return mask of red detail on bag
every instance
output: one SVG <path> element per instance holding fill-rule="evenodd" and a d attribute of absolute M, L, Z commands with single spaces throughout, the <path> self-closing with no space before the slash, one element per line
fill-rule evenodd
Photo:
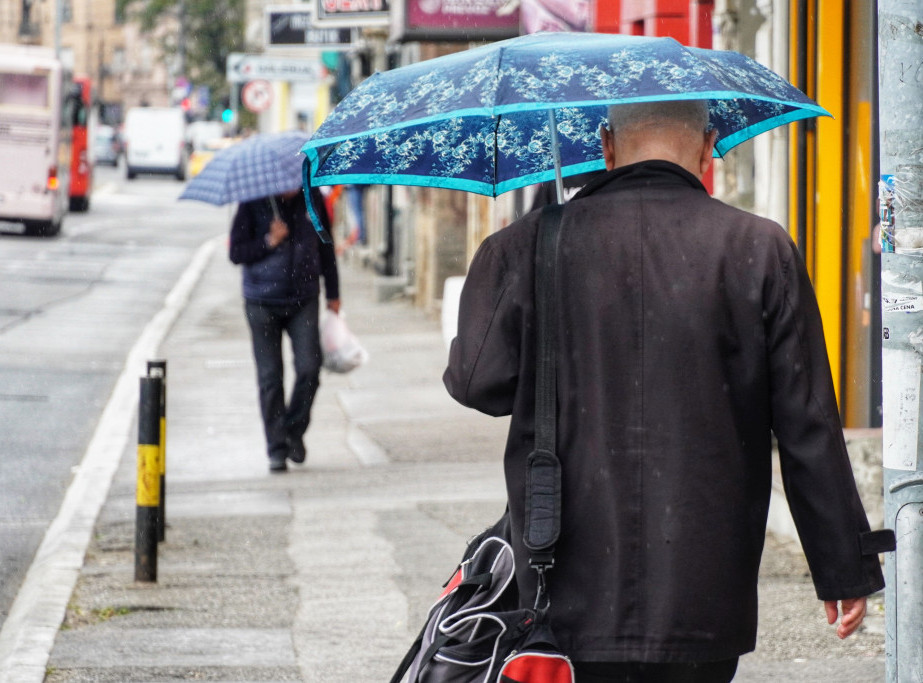
<path fill-rule="evenodd" d="M 572 665 L 568 658 L 556 653 L 524 652 L 509 659 L 503 666 L 498 680 L 504 683 L 574 683 L 575 677 Z"/>
<path fill-rule="evenodd" d="M 453 591 L 460 584 L 463 579 L 463 572 L 461 568 L 459 568 L 448 582 L 437 600 L 437 602 Z"/>

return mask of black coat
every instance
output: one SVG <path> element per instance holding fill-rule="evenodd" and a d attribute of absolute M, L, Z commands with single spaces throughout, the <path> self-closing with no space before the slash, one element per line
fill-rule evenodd
<path fill-rule="evenodd" d="M 319 279 L 323 276 L 327 301 L 339 298 L 338 272 L 333 244 L 322 243 L 308 217 L 304 194 L 299 192 L 288 200 L 280 196 L 275 198 L 280 216 L 289 227 L 289 236 L 273 250 L 265 242 L 273 216 L 272 206 L 268 197 L 240 203 L 232 223 L 229 241 L 229 257 L 234 264 L 243 264 L 242 275 L 243 296 L 246 300 L 271 305 L 302 305 L 311 300 L 316 300 L 319 294 Z M 329 221 L 322 197 L 316 188 L 311 190 L 315 196 L 314 203 L 324 227 L 329 229 Z"/>
<path fill-rule="evenodd" d="M 566 652 L 581 661 L 700 661 L 730 658 L 754 649 L 757 623 L 757 574 L 764 540 L 771 485 L 771 431 L 778 440 L 787 495 L 820 599 L 842 599 L 870 594 L 884 586 L 877 555 L 861 556 L 859 538 L 869 530 L 846 452 L 815 296 L 797 249 L 780 225 L 717 202 L 688 172 L 668 162 L 647 162 L 614 170 L 589 184 L 565 206 L 558 263 L 558 451 L 563 464 L 563 518 L 555 565 L 549 576 L 552 622 Z M 452 397 L 490 415 L 513 415 L 504 459 L 519 580 L 525 605 L 531 606 L 536 582 L 521 541 L 525 460 L 533 444 L 534 398 L 533 260 L 538 213 L 533 212 L 485 240 L 472 262 L 461 299 L 459 323 L 444 381 Z"/>

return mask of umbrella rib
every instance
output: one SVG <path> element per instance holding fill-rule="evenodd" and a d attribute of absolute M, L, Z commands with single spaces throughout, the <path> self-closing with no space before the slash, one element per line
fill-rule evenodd
<path fill-rule="evenodd" d="M 497 115 L 495 118 L 495 124 L 493 134 L 493 179 L 494 197 L 497 197 L 496 189 L 498 181 L 498 168 L 499 164 L 498 159 L 499 156 L 497 140 L 499 126 L 502 115 Z"/>

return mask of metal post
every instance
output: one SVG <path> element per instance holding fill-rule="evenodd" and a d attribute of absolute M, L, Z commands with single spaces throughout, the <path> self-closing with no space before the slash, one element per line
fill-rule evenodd
<path fill-rule="evenodd" d="M 897 540 L 896 552 L 885 554 L 886 595 L 886 680 L 890 683 L 923 682 L 923 459 L 921 455 L 921 364 L 923 360 L 923 233 L 923 145 L 919 134 L 923 127 L 923 41 L 917 31 L 923 18 L 923 0 L 878 0 L 881 240 L 882 244 L 882 348 L 883 446 L 885 525 L 895 529 Z"/>
<path fill-rule="evenodd" d="M 62 33 L 63 15 L 63 6 L 64 0 L 55 0 L 54 29 L 54 49 L 56 58 L 61 59 L 62 42 L 61 31 Z"/>
<path fill-rule="evenodd" d="M 166 512 L 166 423 L 167 365 L 166 360 L 152 360 L 147 362 L 147 371 L 148 377 L 160 377 L 162 381 L 159 402 L 159 417 L 160 475 L 160 489 L 158 523 L 158 542 L 165 542 Z"/>
<path fill-rule="evenodd" d="M 158 377 L 141 377 L 140 382 L 140 396 L 138 421 L 136 516 L 135 555 L 135 581 L 157 582 L 157 522 L 159 514 L 160 490 L 160 397 L 162 390 L 162 379 Z"/>

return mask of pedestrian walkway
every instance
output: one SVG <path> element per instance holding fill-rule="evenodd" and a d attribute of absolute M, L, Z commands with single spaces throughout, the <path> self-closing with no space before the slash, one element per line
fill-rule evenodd
<path fill-rule="evenodd" d="M 239 274 L 218 248 L 158 355 L 168 360 L 167 477 L 167 531 L 159 550 L 157 583 L 134 583 L 135 446 L 127 446 L 100 516 L 64 621 L 48 659 L 48 683 L 187 680 L 238 681 L 382 682 L 389 679 L 468 540 L 503 512 L 504 498 L 500 460 L 507 422 L 468 411 L 452 402 L 440 384 L 446 353 L 438 322 L 401 298 L 377 303 L 372 272 L 347 263 L 341 265 L 343 312 L 371 356 L 368 364 L 348 375 L 323 374 L 307 440 L 308 462 L 275 476 L 268 472 L 248 336 L 239 295 Z M 842 644 L 826 625 L 797 550 L 771 537 L 762 585 L 760 649 L 742 660 L 738 681 L 874 681 L 883 679 L 882 634 L 871 628 Z"/>

